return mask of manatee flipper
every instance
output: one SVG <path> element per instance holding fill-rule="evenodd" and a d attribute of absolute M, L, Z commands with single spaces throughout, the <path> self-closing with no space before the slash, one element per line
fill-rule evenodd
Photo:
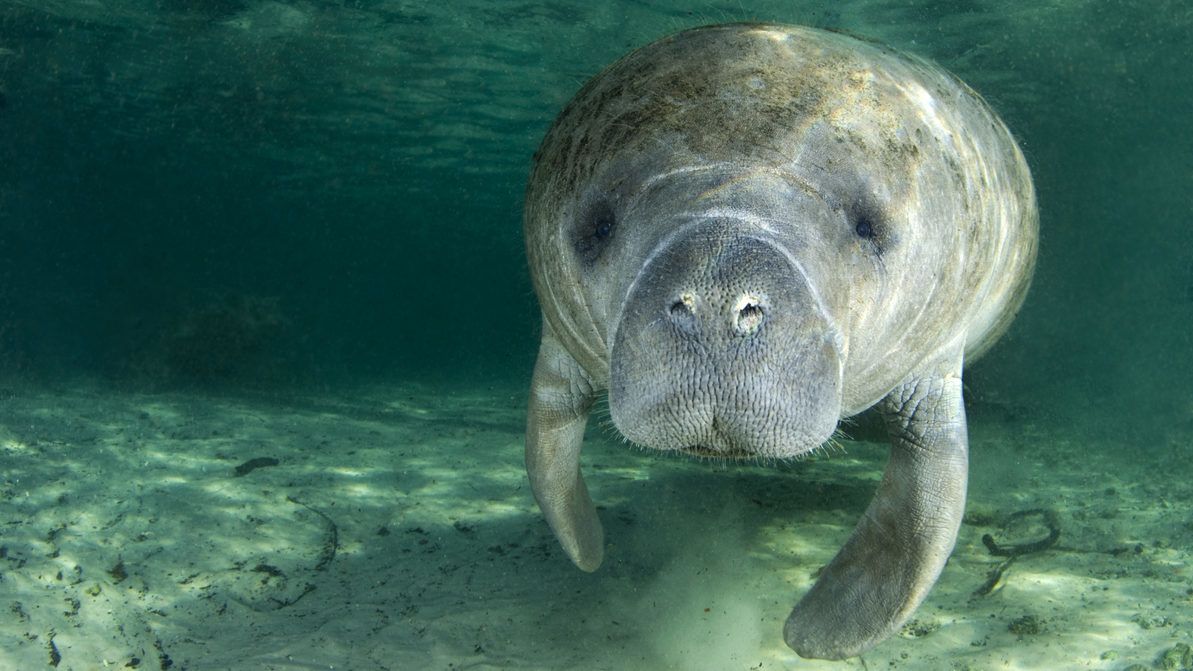
<path fill-rule="evenodd" d="M 583 571 L 595 571 L 603 560 L 603 531 L 580 471 L 580 453 L 587 419 L 596 394 L 585 372 L 554 336 L 549 326 L 544 323 L 544 332 L 532 380 L 529 402 L 525 459 L 532 491 L 552 530 L 571 560 Z"/>
<path fill-rule="evenodd" d="M 962 396 L 960 354 L 948 366 L 938 367 L 932 375 L 912 379 L 893 390 L 879 405 L 892 443 L 890 458 L 877 493 L 847 542 L 788 617 L 783 631 L 787 644 L 803 657 L 841 659 L 858 655 L 896 631 L 909 618 L 936 581 L 953 548 L 964 511 L 968 454 L 966 424 Z"/>

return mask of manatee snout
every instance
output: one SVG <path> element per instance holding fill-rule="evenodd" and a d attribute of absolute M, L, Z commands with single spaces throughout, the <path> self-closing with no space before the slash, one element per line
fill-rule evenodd
<path fill-rule="evenodd" d="M 752 234 L 743 222 L 713 221 L 671 238 L 649 255 L 628 291 L 612 342 L 609 404 L 614 425 L 630 441 L 656 449 L 677 450 L 712 457 L 794 457 L 823 444 L 833 433 L 840 413 L 841 339 L 809 278 L 781 242 Z"/>

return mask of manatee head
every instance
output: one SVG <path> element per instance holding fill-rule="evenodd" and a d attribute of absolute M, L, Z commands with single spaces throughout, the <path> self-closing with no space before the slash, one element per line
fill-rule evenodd
<path fill-rule="evenodd" d="M 615 426 L 630 440 L 660 449 L 679 449 L 711 456 L 792 456 L 824 442 L 834 430 L 840 413 L 841 337 L 800 263 L 777 242 L 731 222 L 713 221 L 705 225 L 694 225 L 652 252 L 625 299 L 613 339 L 609 404 Z"/>
<path fill-rule="evenodd" d="M 863 202 L 855 173 L 819 174 L 815 183 L 790 170 L 749 161 L 688 162 L 660 167 L 647 159 L 647 166 L 613 163 L 601 170 L 568 209 L 562 264 L 569 265 L 582 309 L 577 317 L 592 324 L 602 345 L 613 425 L 630 441 L 644 446 L 705 456 L 780 458 L 798 456 L 828 441 L 842 414 L 850 303 L 875 293 L 884 245 L 896 237 L 895 226 L 858 205 Z"/>

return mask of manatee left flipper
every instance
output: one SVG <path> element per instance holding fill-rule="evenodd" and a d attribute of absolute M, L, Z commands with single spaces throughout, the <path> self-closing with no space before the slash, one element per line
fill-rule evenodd
<path fill-rule="evenodd" d="M 593 386 L 582 368 L 557 340 L 550 327 L 544 321 L 544 332 L 532 380 L 528 413 L 525 460 L 532 491 L 552 530 L 571 560 L 583 571 L 595 571 L 603 560 L 603 530 L 579 469 L 582 441 L 589 413 L 596 396 Z"/>
<path fill-rule="evenodd" d="M 892 445 L 889 461 L 877 493 L 849 539 L 787 619 L 784 630 L 787 644 L 803 657 L 841 659 L 858 655 L 896 631 L 910 617 L 937 579 L 952 550 L 963 515 L 966 492 L 968 449 L 958 354 L 953 365 L 940 366 L 935 374 L 912 379 L 893 390 L 879 405 Z"/>

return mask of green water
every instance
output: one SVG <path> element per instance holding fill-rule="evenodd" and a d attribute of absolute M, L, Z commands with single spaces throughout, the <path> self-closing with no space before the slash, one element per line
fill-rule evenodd
<path fill-rule="evenodd" d="M 1032 293 L 1007 338 L 965 374 L 973 416 L 1027 417 L 1069 436 L 1091 436 L 1127 452 L 1188 461 L 1193 416 L 1193 4 L 1180 1 L 734 2 L 487 2 L 235 0 L 0 0 L 0 385 L 94 383 L 134 391 L 326 389 L 410 381 L 519 388 L 530 379 L 540 325 L 521 242 L 521 199 L 532 154 L 552 119 L 585 80 L 629 49 L 685 27 L 720 21 L 770 20 L 846 30 L 937 60 L 983 94 L 1018 137 L 1036 178 L 1041 218 L 1040 256 Z"/>
<path fill-rule="evenodd" d="M 530 157 L 552 117 L 586 78 L 627 50 L 668 32 L 715 20 L 767 19 L 844 29 L 934 58 L 985 94 L 1019 137 L 1038 180 L 1043 242 L 1035 289 L 1010 338 L 970 377 L 992 393 L 1071 407 L 1090 405 L 1127 421 L 1187 410 L 1193 278 L 1193 228 L 1189 227 L 1193 153 L 1190 114 L 1193 8 L 1182 2 L 675 3 L 513 3 L 164 1 L 91 3 L 11 0 L 0 5 L 0 213 L 4 237 L 0 252 L 0 364 L 10 373 L 124 376 L 161 372 L 153 334 L 180 328 L 189 315 L 246 298 L 269 300 L 282 325 L 261 342 L 275 376 L 308 380 L 333 376 L 522 375 L 532 360 L 537 321 L 520 242 L 520 201 Z"/>

